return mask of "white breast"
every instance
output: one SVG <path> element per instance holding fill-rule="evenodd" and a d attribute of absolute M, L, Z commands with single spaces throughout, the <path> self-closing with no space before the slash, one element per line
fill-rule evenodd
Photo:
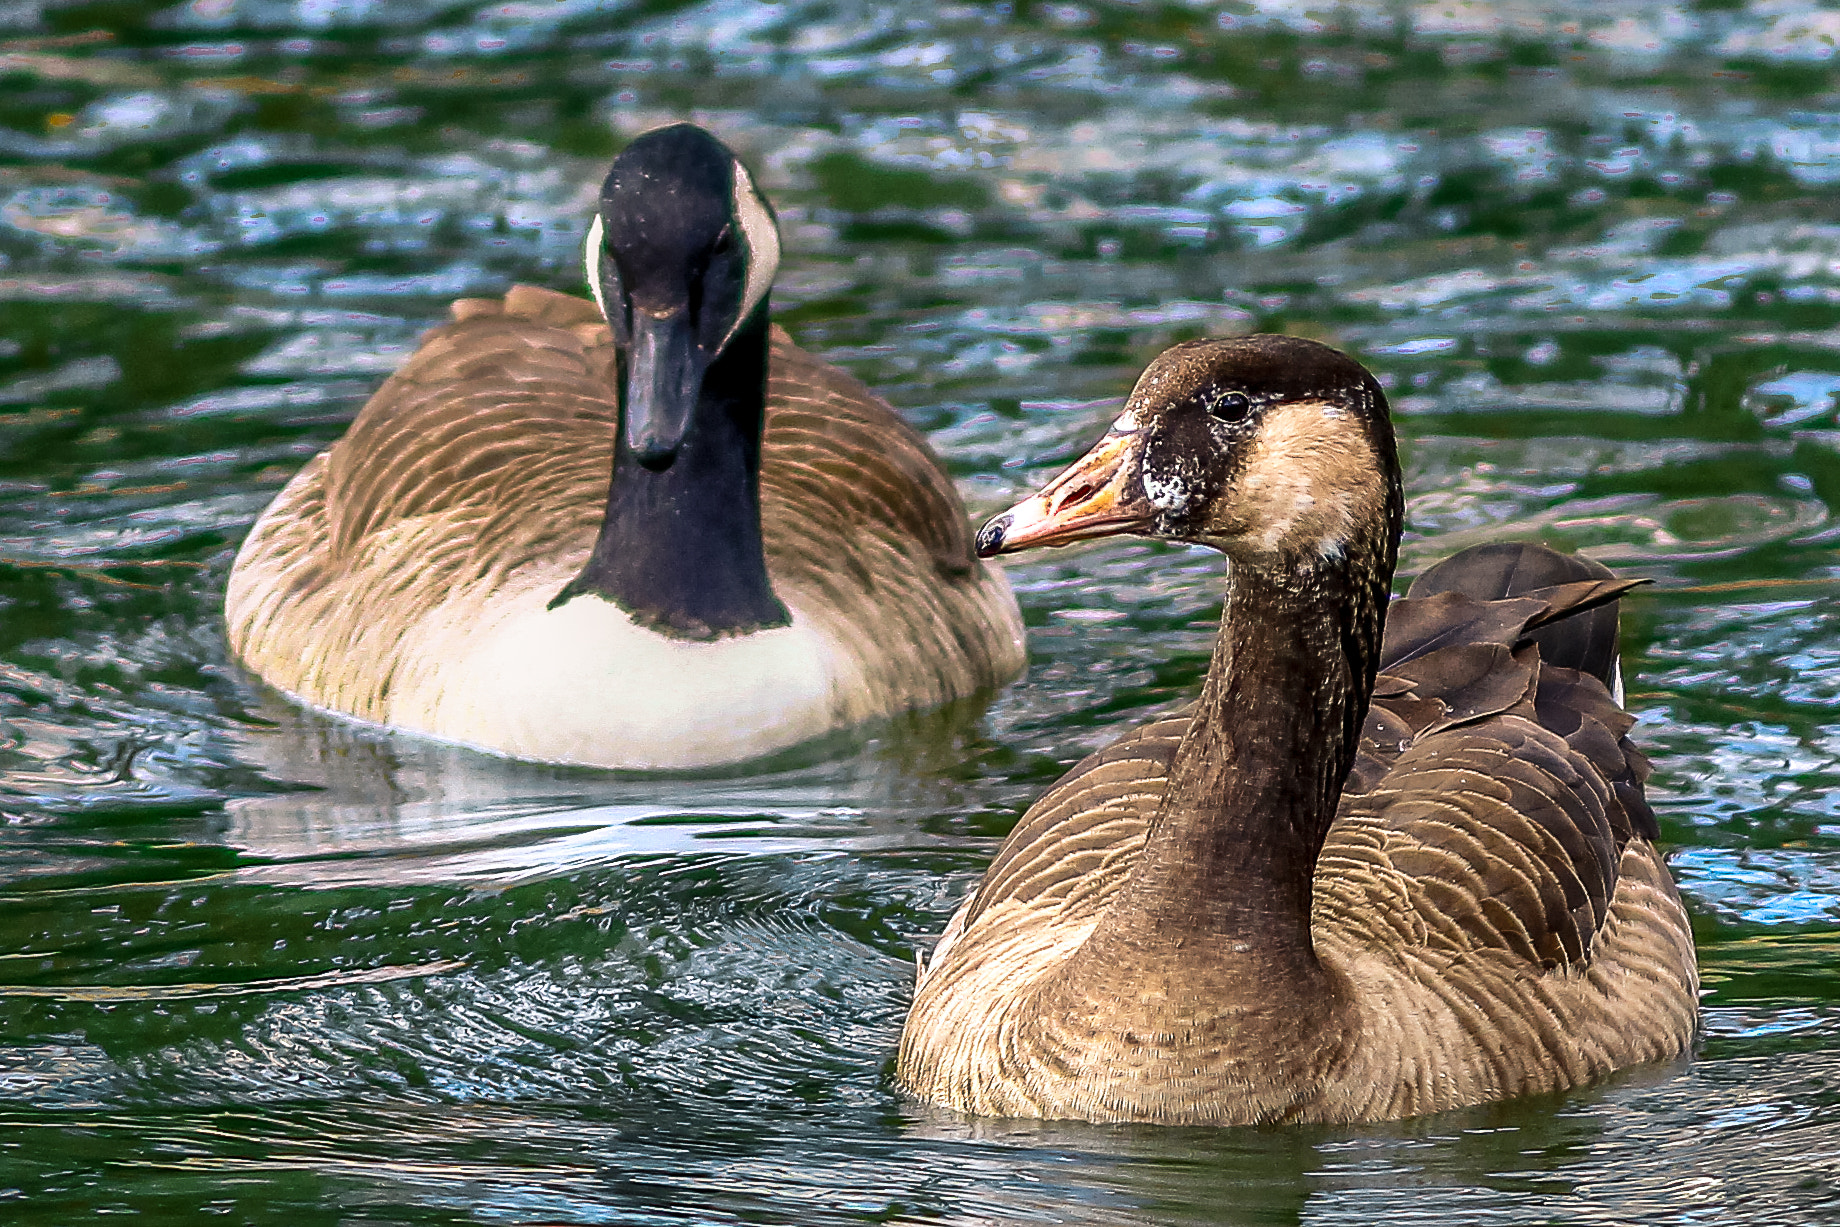
<path fill-rule="evenodd" d="M 559 584 L 542 584 L 496 603 L 482 619 L 477 607 L 444 615 L 437 609 L 419 625 L 398 659 L 418 663 L 392 683 L 385 720 L 393 726 L 521 758 L 628 769 L 687 769 L 756 757 L 811 739 L 858 718 L 847 696 L 859 685 L 859 666 L 795 610 L 793 625 L 706 642 L 673 639 L 637 624 L 620 608 L 593 595 L 579 596 L 554 611 L 544 606 Z"/>

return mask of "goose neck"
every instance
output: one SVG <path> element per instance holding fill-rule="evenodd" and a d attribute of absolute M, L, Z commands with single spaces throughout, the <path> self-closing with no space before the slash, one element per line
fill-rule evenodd
<path fill-rule="evenodd" d="M 680 447 L 668 468 L 650 468 L 631 450 L 624 429 L 617 431 L 608 499 L 599 536 L 585 568 L 553 604 L 590 592 L 614 602 L 640 622 L 671 636 L 707 639 L 788 624 L 788 613 L 774 594 L 767 571 L 760 515 L 759 470 L 767 394 L 769 340 L 767 307 L 764 301 L 709 365 Z"/>
<path fill-rule="evenodd" d="M 1179 1014 L 1191 1015 L 1199 1003 L 1182 1004 L 1184 994 L 1205 995 L 1229 1013 L 1259 997 L 1268 1005 L 1323 991 L 1310 928 L 1313 869 L 1341 795 L 1371 693 L 1391 566 L 1362 566 L 1282 569 L 1234 563 L 1210 673 L 1170 770 L 1165 796 L 1149 827 L 1143 851 L 1119 897 L 1069 968 L 1074 977 L 1100 977 L 1113 997 L 1130 998 L 1119 978 L 1159 975 L 1170 988 L 1157 995 Z"/>
<path fill-rule="evenodd" d="M 1153 823 L 1139 877 L 1142 887 L 1178 901 L 1183 911 L 1214 933 L 1308 955 L 1312 874 L 1335 811 L 1371 693 L 1384 595 L 1358 594 L 1358 581 L 1344 571 L 1324 568 L 1298 575 L 1240 565 L 1234 568 L 1210 671 L 1187 734 L 1173 761 L 1168 790 Z"/>

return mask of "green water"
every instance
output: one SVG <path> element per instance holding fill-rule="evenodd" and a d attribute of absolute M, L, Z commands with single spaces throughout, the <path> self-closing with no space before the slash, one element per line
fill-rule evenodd
<path fill-rule="evenodd" d="M 0 9 L 0 1218 L 63 1223 L 128 1212 L 158 1221 L 682 1223 L 1808 1223 L 1840 1218 L 1840 418 L 1840 19 L 1813 3 L 1047 4 L 681 3 L 610 0 L 199 0 L 179 5 L 8 0 Z M 1353 1130 L 1175 1131 L 965 1121 L 903 1102 L 886 1076 L 914 966 L 1026 802 L 1086 750 L 1192 696 L 1205 669 L 1222 570 L 1212 556 L 1120 541 L 1026 558 L 1011 569 L 1031 628 L 1029 677 L 988 703 L 897 723 L 746 773 L 670 782 L 510 764 L 314 718 L 266 694 L 226 658 L 218 606 L 232 550 L 261 506 L 343 424 L 452 298 L 526 281 L 579 290 L 575 259 L 605 160 L 635 132 L 691 115 L 744 151 L 781 213 L 786 259 L 774 306 L 799 341 L 880 388 L 945 454 L 975 514 L 993 512 L 1084 449 L 1147 358 L 1177 338 L 1255 327 L 1318 335 L 1361 355 L 1390 387 L 1409 465 L 1408 569 L 1476 540 L 1541 536 L 1657 581 L 1625 603 L 1624 673 L 1658 772 L 1651 787 L 1702 945 L 1706 1039 L 1694 1059 L 1566 1096 Z"/>

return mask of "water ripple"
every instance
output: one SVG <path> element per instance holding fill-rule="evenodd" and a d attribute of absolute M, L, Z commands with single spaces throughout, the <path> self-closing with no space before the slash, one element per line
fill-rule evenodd
<path fill-rule="evenodd" d="M 261 1218 L 259 1195 L 290 1217 L 657 1222 L 1372 1222 L 1800 1222 L 1832 1218 L 1840 827 L 1840 629 L 1832 614 L 1840 499 L 1840 119 L 1832 88 L 1834 15 L 1813 0 L 1706 5 L 1252 0 L 1235 6 L 1030 5 L 452 0 L 210 0 L 100 8 L 0 4 L 0 632 L 0 1079 L 10 1154 L 0 1193 L 69 1220 L 101 1209 Z M 798 340 L 876 386 L 934 441 L 976 514 L 995 512 L 1085 449 L 1154 352 L 1182 338 L 1266 328 L 1317 336 L 1363 356 L 1390 394 L 1408 468 L 1407 574 L 1465 543 L 1539 536 L 1656 581 L 1624 601 L 1623 669 L 1707 975 L 1707 1039 L 1699 1059 L 1565 1097 L 1371 1128 L 1248 1132 L 1121 1130 L 954 1119 L 901 1102 L 884 1078 L 914 966 L 1022 807 L 1077 756 L 1191 699 L 1207 666 L 1224 569 L 1209 552 L 1117 541 L 1026 557 L 1009 570 L 1031 629 L 1029 678 L 989 701 L 858 731 L 755 769 L 665 781 L 511 763 L 297 710 L 228 660 L 217 610 L 232 551 L 255 514 L 458 297 L 531 282 L 579 292 L 578 249 L 606 159 L 637 131 L 690 114 L 721 131 L 756 167 L 786 236 L 775 310 Z"/>

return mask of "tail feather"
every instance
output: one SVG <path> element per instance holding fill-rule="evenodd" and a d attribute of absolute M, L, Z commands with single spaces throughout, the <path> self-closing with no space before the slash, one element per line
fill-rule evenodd
<path fill-rule="evenodd" d="M 1533 543 L 1499 543 L 1470 548 L 1443 560 L 1416 578 L 1406 595 L 1418 599 L 1453 590 L 1479 600 L 1497 600 L 1563 584 L 1616 577 L 1605 565 L 1576 555 L 1568 555 Z M 1540 627 L 1529 636 L 1539 647 L 1542 660 L 1591 674 L 1620 695 L 1618 672 L 1618 602 L 1610 601 Z"/>

